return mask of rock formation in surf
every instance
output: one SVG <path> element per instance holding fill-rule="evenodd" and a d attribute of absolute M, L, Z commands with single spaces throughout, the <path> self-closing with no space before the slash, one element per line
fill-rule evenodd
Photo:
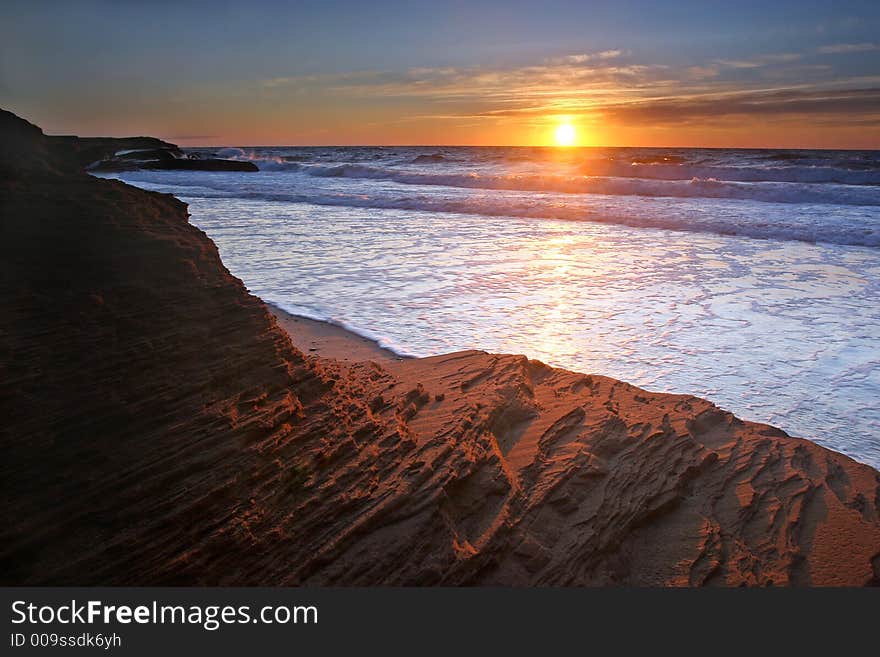
<path fill-rule="evenodd" d="M 224 268 L 212 240 L 189 223 L 185 204 L 172 197 L 85 175 L 75 140 L 55 140 L 9 113 L 2 113 L 0 129 L 5 148 L 0 156 L 0 369 L 3 453 L 0 579 L 3 584 L 520 585 L 860 585 L 880 583 L 880 474 L 868 466 L 768 426 L 745 422 L 696 397 L 652 393 L 602 376 L 571 373 L 519 356 L 466 352 L 418 360 L 346 363 L 302 354 L 258 299 Z"/>
<path fill-rule="evenodd" d="M 142 169 L 170 169 L 220 171 L 259 171 L 253 162 L 206 157 L 195 154 L 186 155 L 177 145 L 152 137 L 107 138 L 103 137 L 43 136 L 41 148 L 50 150 L 56 165 L 63 163 L 65 169 L 75 171 L 82 169 L 98 172 L 115 172 Z M 22 128 L 12 126 L 11 113 L 1 110 L 3 114 L 0 120 L 4 125 L 9 125 L 10 135 L 19 135 Z"/>

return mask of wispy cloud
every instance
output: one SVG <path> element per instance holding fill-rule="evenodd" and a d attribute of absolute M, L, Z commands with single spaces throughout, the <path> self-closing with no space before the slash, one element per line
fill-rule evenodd
<path fill-rule="evenodd" d="M 697 80 L 704 80 L 718 77 L 720 73 L 720 69 L 718 65 L 711 65 L 709 66 L 695 66 L 687 68 L 686 70 L 690 78 Z"/>
<path fill-rule="evenodd" d="M 603 107 L 601 111 L 617 120 L 629 122 L 661 122 L 665 124 L 684 123 L 729 117 L 768 117 L 818 115 L 842 115 L 876 125 L 880 124 L 880 88 L 814 90 L 806 89 L 782 89 L 740 92 L 715 96 L 709 95 L 680 98 L 660 98 Z"/>
<path fill-rule="evenodd" d="M 802 54 L 798 53 L 777 53 L 773 54 L 767 54 L 758 56 L 755 60 L 765 63 L 785 63 L 797 61 L 802 58 Z"/>
<path fill-rule="evenodd" d="M 739 69 L 748 69 L 759 68 L 765 65 L 765 63 L 753 60 L 740 60 L 718 59 L 715 63 L 726 68 Z"/>
<path fill-rule="evenodd" d="M 459 125 L 476 121 L 542 126 L 563 115 L 586 121 L 600 120 L 622 124 L 650 124 L 712 123 L 732 117 L 810 117 L 825 120 L 832 116 L 866 125 L 880 125 L 880 79 L 838 77 L 831 65 L 803 62 L 801 53 L 769 53 L 741 59 L 720 59 L 679 69 L 663 64 L 644 64 L 633 62 L 627 50 L 617 49 L 544 59 L 533 65 L 505 67 L 422 67 L 399 71 L 367 71 L 263 80 L 264 88 L 271 91 L 290 89 L 356 99 L 406 100 L 418 102 L 424 111 L 409 113 L 399 121 L 426 120 L 454 121 Z M 755 70 L 755 74 L 743 77 L 741 71 Z"/>
<path fill-rule="evenodd" d="M 618 49 L 612 49 L 590 53 L 584 53 L 568 55 L 561 57 L 548 58 L 544 61 L 549 64 L 582 64 L 590 62 L 613 59 L 623 56 L 625 51 Z"/>
<path fill-rule="evenodd" d="M 336 83 L 346 83 L 356 81 L 362 81 L 367 84 L 373 81 L 380 81 L 386 78 L 393 77 L 393 73 L 378 71 L 354 71 L 332 74 L 321 74 L 300 76 L 278 77 L 261 80 L 260 85 L 266 89 L 285 88 L 293 86 L 324 85 Z"/>
<path fill-rule="evenodd" d="M 361 71 L 339 74 L 275 78 L 261 81 L 261 87 L 268 89 L 297 88 L 307 87 L 331 93 L 391 97 L 429 97 L 439 101 L 465 97 L 490 100 L 527 96 L 548 97 L 562 92 L 579 94 L 588 93 L 596 94 L 621 93 L 626 89 L 635 89 L 649 83 L 662 84 L 663 73 L 669 66 L 619 63 L 614 61 L 617 55 L 595 53 L 593 62 L 568 57 L 549 60 L 535 65 L 503 68 L 473 67 L 412 68 L 402 72 Z"/>
<path fill-rule="evenodd" d="M 187 141 L 203 141 L 220 138 L 220 135 L 166 135 L 165 138 L 170 140 Z"/>
<path fill-rule="evenodd" d="M 837 44 L 828 45 L 817 48 L 817 52 L 821 54 L 837 54 L 860 53 L 880 50 L 880 44 L 874 43 L 841 43 Z"/>
<path fill-rule="evenodd" d="M 713 63 L 725 68 L 738 69 L 752 69 L 765 67 L 769 65 L 776 64 L 792 63 L 800 60 L 804 56 L 800 53 L 772 53 L 770 54 L 757 55 L 746 59 L 716 59 Z"/>

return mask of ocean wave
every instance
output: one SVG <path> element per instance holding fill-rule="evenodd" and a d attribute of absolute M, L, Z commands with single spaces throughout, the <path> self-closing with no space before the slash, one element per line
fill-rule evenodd
<path fill-rule="evenodd" d="M 447 158 L 442 153 L 433 153 L 431 154 L 421 154 L 411 159 L 409 162 L 413 164 L 428 164 L 445 162 Z"/>
<path fill-rule="evenodd" d="M 660 214 L 645 213 L 638 215 L 613 214 L 581 207 L 527 200 L 513 200 L 490 198 L 451 200 L 420 197 L 370 197 L 363 195 L 298 195 L 294 198 L 278 195 L 273 200 L 301 202 L 318 205 L 477 215 L 592 222 L 627 226 L 634 228 L 649 228 L 790 241 L 817 242 L 856 246 L 880 247 L 880 228 L 875 219 L 845 224 L 828 221 L 824 214 L 800 215 L 785 219 L 774 218 L 772 223 L 765 220 L 744 221 L 740 215 Z M 265 199 L 265 195 L 254 195 Z"/>
<path fill-rule="evenodd" d="M 325 206 L 467 215 L 592 222 L 625 226 L 756 238 L 880 248 L 880 221 L 871 207 L 858 212 L 842 208 L 838 211 L 817 205 L 770 213 L 757 210 L 743 212 L 743 207 L 722 201 L 712 201 L 713 205 L 694 208 L 687 202 L 677 201 L 677 205 L 629 206 L 600 201 L 602 197 L 589 197 L 592 202 L 568 203 L 546 196 L 516 194 L 464 195 L 445 197 L 429 194 L 404 195 L 313 192 L 291 192 L 276 188 L 260 189 L 218 187 L 219 179 L 199 185 L 181 185 L 152 173 L 147 177 L 136 173 L 119 176 L 137 185 L 186 198 L 220 198 L 250 201 L 307 204 Z"/>
<path fill-rule="evenodd" d="M 323 174 L 318 169 L 313 175 L 343 175 L 379 177 L 375 172 L 352 170 L 352 174 L 340 173 L 339 167 L 370 167 L 389 170 L 399 175 L 406 172 L 393 168 L 400 165 L 455 164 L 500 170 L 508 169 L 504 174 L 530 164 L 532 169 L 563 166 L 572 174 L 594 178 L 618 178 L 681 181 L 713 179 L 728 182 L 780 182 L 880 186 L 880 155 L 874 152 L 766 151 L 751 152 L 700 150 L 635 150 L 594 156 L 544 149 L 462 148 L 442 150 L 355 148 L 312 148 L 292 149 L 256 148 L 222 148 L 211 153 L 215 157 L 253 162 L 262 170 L 297 170 L 308 163 L 322 164 L 328 171 Z"/>
<path fill-rule="evenodd" d="M 432 173 L 377 167 L 361 164 L 311 165 L 290 164 L 306 174 L 317 177 L 385 180 L 401 184 L 439 186 L 479 189 L 659 197 L 735 199 L 777 203 L 803 203 L 862 206 L 880 206 L 880 190 L 869 186 L 812 183 L 766 182 L 747 183 L 710 178 L 693 178 L 686 180 L 675 180 L 594 176 L 571 176 L 524 174 Z"/>
<path fill-rule="evenodd" d="M 628 159 L 631 165 L 656 164 L 683 164 L 688 161 L 684 156 L 672 155 L 647 155 L 645 156 L 635 156 Z"/>
<path fill-rule="evenodd" d="M 261 170 L 277 170 L 294 169 L 299 166 L 298 162 L 302 161 L 301 156 L 279 155 L 268 153 L 260 153 L 255 149 L 249 149 L 228 147 L 216 150 L 216 157 L 223 159 L 252 162 Z"/>
<path fill-rule="evenodd" d="M 771 161 L 801 161 L 810 159 L 810 156 L 803 153 L 785 151 L 787 152 L 771 153 L 764 156 L 764 159 Z"/>
<path fill-rule="evenodd" d="M 867 165 L 859 169 L 855 169 L 816 164 L 805 164 L 786 166 L 726 166 L 714 165 L 625 162 L 593 162 L 582 165 L 580 169 L 584 175 L 596 175 L 664 180 L 715 179 L 736 182 L 779 182 L 858 185 L 875 186 L 880 184 L 880 167 Z"/>

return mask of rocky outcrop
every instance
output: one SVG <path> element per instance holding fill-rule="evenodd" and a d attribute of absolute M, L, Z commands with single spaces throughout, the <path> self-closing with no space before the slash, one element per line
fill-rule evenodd
<path fill-rule="evenodd" d="M 158 160 L 184 158 L 184 154 L 177 145 L 152 137 L 106 138 L 81 138 L 69 136 L 52 136 L 45 139 L 56 151 L 72 153 L 81 168 L 94 168 L 101 164 L 111 170 L 114 163 L 121 167 L 127 162 L 132 165 L 141 161 L 146 162 Z"/>
<path fill-rule="evenodd" d="M 0 109 L 0 131 L 4 138 L 4 148 L 0 158 L 0 174 L 15 176 L 21 171 L 37 168 L 48 169 L 57 172 L 77 173 L 85 169 L 96 172 L 115 172 L 142 169 L 156 169 L 253 172 L 259 169 L 253 162 L 221 159 L 213 157 L 203 158 L 195 154 L 186 155 L 177 145 L 152 137 L 107 138 L 102 137 L 82 138 L 67 136 L 44 136 L 40 129 L 5 110 Z"/>
<path fill-rule="evenodd" d="M 872 468 L 770 427 L 744 422 L 696 397 L 651 393 L 612 379 L 567 372 L 521 357 L 467 352 L 426 359 L 349 363 L 306 356 L 292 344 L 263 304 L 223 267 L 213 242 L 187 221 L 186 205 L 174 198 L 76 172 L 69 146 L 44 138 L 37 128 L 3 115 L 0 124 L 8 148 L 0 158 L 0 411 L 2 418 L 0 580 L 4 584 L 231 584 L 859 585 L 880 583 L 880 476 Z"/>
<path fill-rule="evenodd" d="M 253 162 L 212 158 L 189 157 L 185 156 L 175 157 L 165 149 L 125 152 L 93 163 L 87 170 L 95 172 L 117 172 L 142 169 L 179 170 L 224 171 L 233 171 L 254 172 L 260 170 Z"/>

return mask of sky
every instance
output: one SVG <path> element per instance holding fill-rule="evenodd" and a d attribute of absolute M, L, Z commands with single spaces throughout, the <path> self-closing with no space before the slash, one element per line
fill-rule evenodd
<path fill-rule="evenodd" d="M 880 148 L 880 2 L 741 1 L 587 2 L 540 1 L 278 2 L 99 1 L 51 2 L 6 0 L 0 4 L 0 105 L 41 126 L 47 134 L 154 135 L 182 145 L 344 145 L 348 144 L 551 145 L 559 125 L 572 125 L 580 146 L 648 146 Z"/>

